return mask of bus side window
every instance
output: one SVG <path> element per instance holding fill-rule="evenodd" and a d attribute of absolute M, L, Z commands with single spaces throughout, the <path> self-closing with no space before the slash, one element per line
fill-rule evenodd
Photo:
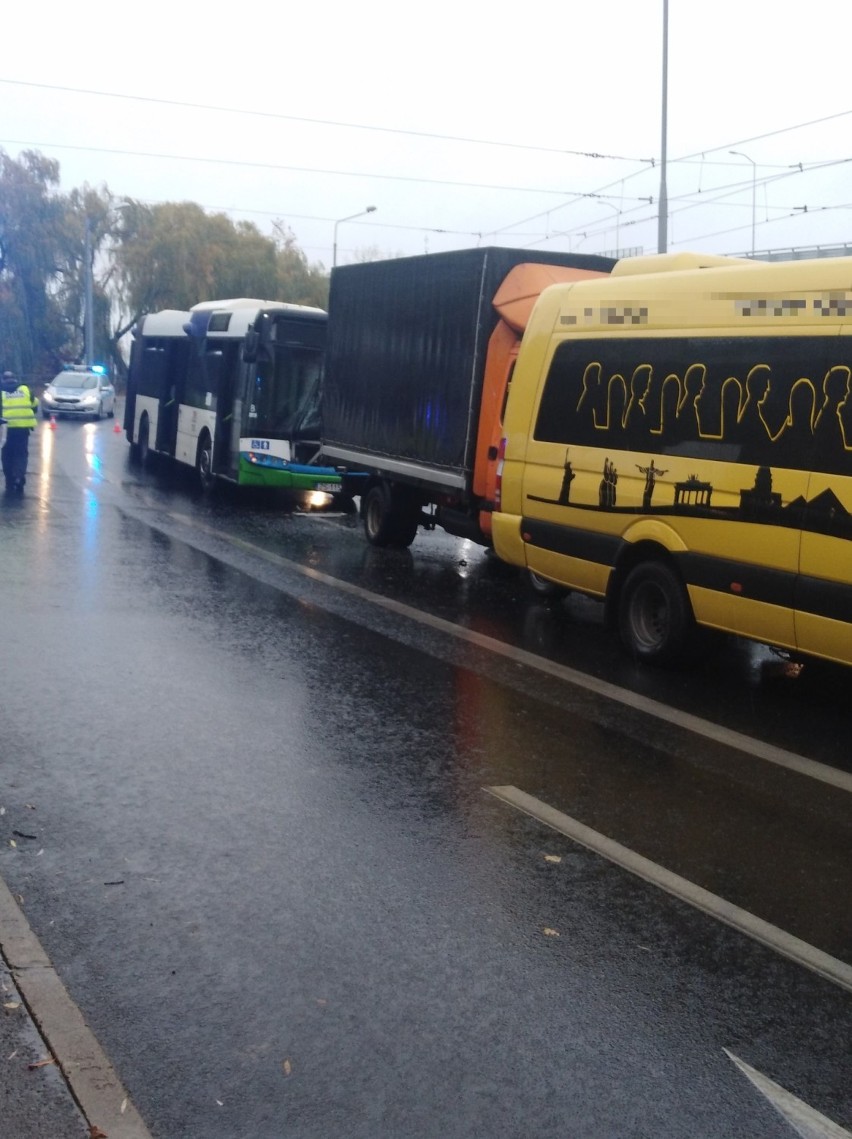
<path fill-rule="evenodd" d="M 138 380 L 138 390 L 139 394 L 159 399 L 161 395 L 161 383 L 165 359 L 165 354 L 162 348 L 151 346 L 146 346 L 142 355 L 140 372 Z"/>
<path fill-rule="evenodd" d="M 190 364 L 186 394 L 186 403 L 191 406 L 201 408 L 209 408 L 218 391 L 222 359 L 222 353 L 218 350 L 193 354 Z"/>

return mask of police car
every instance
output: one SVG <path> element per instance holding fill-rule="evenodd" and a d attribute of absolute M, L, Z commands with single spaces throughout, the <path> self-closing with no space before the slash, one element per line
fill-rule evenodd
<path fill-rule="evenodd" d="M 105 416 L 113 417 L 115 413 L 115 390 L 104 368 L 97 366 L 74 365 L 60 372 L 45 389 L 41 401 L 41 411 L 43 418 L 60 417 L 89 418 L 100 419 Z"/>

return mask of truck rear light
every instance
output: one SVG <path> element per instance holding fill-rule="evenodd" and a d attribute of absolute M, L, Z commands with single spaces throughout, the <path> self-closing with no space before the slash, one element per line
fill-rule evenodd
<path fill-rule="evenodd" d="M 507 440 L 504 436 L 500 441 L 497 453 L 496 473 L 494 495 L 494 509 L 499 511 L 502 507 L 502 481 Z"/>

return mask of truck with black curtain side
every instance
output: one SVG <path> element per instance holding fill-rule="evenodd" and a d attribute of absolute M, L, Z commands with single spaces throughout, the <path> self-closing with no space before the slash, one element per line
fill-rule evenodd
<path fill-rule="evenodd" d="M 376 546 L 409 546 L 420 527 L 435 528 L 489 545 L 503 411 L 520 341 L 535 300 L 547 286 L 607 275 L 615 262 L 607 257 L 490 247 L 343 266 L 332 271 L 325 375 L 322 400 L 322 461 L 342 471 L 344 491 L 358 497 L 367 541 Z"/>

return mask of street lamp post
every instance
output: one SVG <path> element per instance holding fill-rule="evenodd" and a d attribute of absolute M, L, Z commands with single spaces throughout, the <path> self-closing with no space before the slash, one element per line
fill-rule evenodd
<path fill-rule="evenodd" d="M 751 252 L 753 258 L 755 250 L 756 205 L 756 173 L 757 165 L 754 160 L 742 152 L 732 150 L 728 152 L 732 155 L 742 157 L 751 163 L 753 168 L 752 179 L 752 211 L 751 234 Z"/>
<path fill-rule="evenodd" d="M 667 112 L 668 90 L 668 0 L 663 0 L 663 35 L 662 58 L 662 98 L 660 184 L 658 214 L 658 253 L 667 253 L 668 247 L 667 216 L 668 212 L 667 191 Z"/>
<path fill-rule="evenodd" d="M 615 255 L 617 259 L 619 255 L 620 237 L 620 218 L 622 214 L 622 210 L 611 203 L 599 200 L 596 204 L 605 206 L 613 210 L 615 214 Z"/>
<path fill-rule="evenodd" d="M 337 236 L 338 226 L 344 222 L 351 221 L 376 211 L 376 206 L 370 205 L 364 210 L 352 215 L 343 218 L 336 221 L 334 225 L 333 246 L 333 267 L 336 267 L 337 255 Z"/>

